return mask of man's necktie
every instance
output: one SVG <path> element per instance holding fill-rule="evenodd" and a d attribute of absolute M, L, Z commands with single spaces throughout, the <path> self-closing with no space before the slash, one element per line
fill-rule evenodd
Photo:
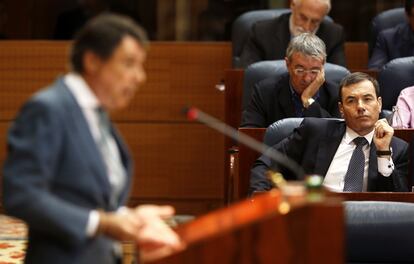
<path fill-rule="evenodd" d="M 343 191 L 346 192 L 361 192 L 363 185 L 363 181 L 365 162 L 365 157 L 364 153 L 362 149 L 364 145 L 368 143 L 364 137 L 356 137 L 353 141 L 356 146 L 351 157 L 347 172 L 345 176 L 344 188 Z"/>
<path fill-rule="evenodd" d="M 126 172 L 124 167 L 121 161 L 118 149 L 111 149 L 110 140 L 113 139 L 110 128 L 110 122 L 108 117 L 106 113 L 102 108 L 97 108 L 98 120 L 98 125 L 100 133 L 100 137 L 98 141 L 98 147 L 101 153 L 107 169 L 109 181 L 111 185 L 111 205 L 115 207 L 117 206 L 118 202 L 117 202 L 125 183 L 126 179 Z"/>

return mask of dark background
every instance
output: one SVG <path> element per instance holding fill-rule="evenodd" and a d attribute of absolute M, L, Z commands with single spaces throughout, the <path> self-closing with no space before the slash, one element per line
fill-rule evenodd
<path fill-rule="evenodd" d="M 168 41 L 178 40 L 185 41 L 226 41 L 230 39 L 231 25 L 235 18 L 242 13 L 251 10 L 290 6 L 288 0 L 149 0 L 102 0 L 107 2 L 111 10 L 130 15 L 144 26 L 148 32 L 151 40 Z M 7 39 L 53 39 L 58 16 L 65 12 L 72 10 L 79 5 L 78 0 L 0 0 L 0 37 Z M 332 9 L 329 15 L 338 23 L 345 27 L 347 41 L 368 41 L 369 25 L 372 18 L 381 11 L 403 5 L 403 0 L 332 0 Z"/>

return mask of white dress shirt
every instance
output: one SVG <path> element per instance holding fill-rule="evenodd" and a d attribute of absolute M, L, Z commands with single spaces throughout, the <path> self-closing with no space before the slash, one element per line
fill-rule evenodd
<path fill-rule="evenodd" d="M 96 144 L 97 144 L 101 137 L 101 133 L 99 127 L 99 118 L 96 109 L 101 106 L 100 102 L 83 78 L 79 74 L 73 73 L 69 73 L 64 76 L 64 82 L 68 87 L 70 91 L 73 95 L 76 101 L 80 107 L 89 127 Z M 99 214 L 97 210 L 92 210 L 89 215 L 89 218 L 86 230 L 86 234 L 89 236 L 92 236 L 96 234 L 99 222 Z M 110 145 L 111 153 L 116 158 L 120 160 L 120 153 L 114 138 L 108 138 L 108 144 Z M 119 180 L 114 178 L 115 174 L 111 172 L 111 168 L 107 166 L 107 174 L 111 185 L 116 184 L 120 182 Z"/>
<path fill-rule="evenodd" d="M 344 135 L 338 148 L 330 165 L 326 175 L 324 179 L 323 185 L 332 191 L 338 192 L 342 192 L 344 187 L 345 176 L 348 169 L 349 163 L 354 150 L 356 146 L 353 141 L 356 137 L 360 137 L 357 133 L 348 127 L 347 127 Z M 364 136 L 369 143 L 363 146 L 363 152 L 365 156 L 365 161 L 363 181 L 363 191 L 367 191 L 368 175 L 369 165 L 370 145 L 372 142 L 374 134 L 374 130 L 368 134 Z M 384 177 L 388 177 L 392 174 L 394 167 L 392 157 L 389 159 L 385 157 L 377 157 L 378 166 L 378 170 Z"/>

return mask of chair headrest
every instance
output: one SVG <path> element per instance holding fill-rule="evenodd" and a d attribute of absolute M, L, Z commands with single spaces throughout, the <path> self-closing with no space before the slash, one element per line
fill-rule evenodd
<path fill-rule="evenodd" d="M 396 104 L 398 96 L 401 90 L 414 84 L 414 57 L 406 57 L 402 58 L 398 58 L 391 61 L 384 65 L 378 74 L 378 81 L 380 88 L 380 94 L 382 98 L 382 104 L 384 109 L 392 110 L 390 109 Z"/>
<path fill-rule="evenodd" d="M 270 125 L 266 130 L 264 137 L 264 144 L 269 145 L 267 146 L 272 146 L 276 144 L 291 134 L 295 128 L 299 127 L 303 120 L 303 118 L 296 117 L 298 118 L 287 118 L 279 120 Z"/>
<path fill-rule="evenodd" d="M 372 50 L 374 46 L 378 35 L 381 31 L 395 26 L 399 24 L 407 21 L 404 8 L 393 8 L 395 9 L 390 9 L 382 12 L 377 15 L 372 19 L 371 26 L 370 36 L 369 49 L 369 54 L 371 55 Z"/>
<path fill-rule="evenodd" d="M 346 219 L 346 241 L 347 261 L 363 262 L 400 263 L 398 262 L 411 263 L 414 261 L 414 252 L 411 247 L 414 243 L 414 203 L 371 201 L 348 201 L 344 203 Z"/>
<path fill-rule="evenodd" d="M 255 22 L 265 20 L 272 19 L 286 13 L 292 11 L 288 8 L 279 8 L 277 9 L 273 9 L 259 10 L 249 11 L 240 15 L 232 24 L 232 30 L 231 34 L 232 44 L 233 67 L 237 67 L 239 65 L 240 55 L 244 46 L 247 41 L 250 34 L 250 30 Z M 326 15 L 324 19 L 326 21 L 333 22 L 332 18 Z"/>
<path fill-rule="evenodd" d="M 249 102 L 254 85 L 259 82 L 268 78 L 272 78 L 275 80 L 287 72 L 286 64 L 284 60 L 272 60 L 268 61 L 262 61 L 249 65 L 245 71 L 244 76 L 243 88 L 242 103 L 242 109 L 245 109 Z M 334 64 L 329 63 L 325 63 L 324 67 L 325 71 L 325 76 L 326 80 L 337 84 L 347 75 L 350 73 L 349 70 L 342 66 Z"/>

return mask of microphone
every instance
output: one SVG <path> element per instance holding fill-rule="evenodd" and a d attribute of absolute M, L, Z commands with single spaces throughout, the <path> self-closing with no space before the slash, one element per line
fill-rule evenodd
<path fill-rule="evenodd" d="M 216 118 L 194 107 L 184 107 L 183 112 L 187 117 L 188 120 L 193 121 L 198 121 L 210 127 L 248 147 L 268 157 L 279 166 L 283 166 L 290 171 L 296 176 L 298 180 L 304 180 L 305 174 L 301 166 L 296 162 L 285 155 L 268 146 L 245 134 L 240 132 L 232 127 L 222 122 Z"/>

